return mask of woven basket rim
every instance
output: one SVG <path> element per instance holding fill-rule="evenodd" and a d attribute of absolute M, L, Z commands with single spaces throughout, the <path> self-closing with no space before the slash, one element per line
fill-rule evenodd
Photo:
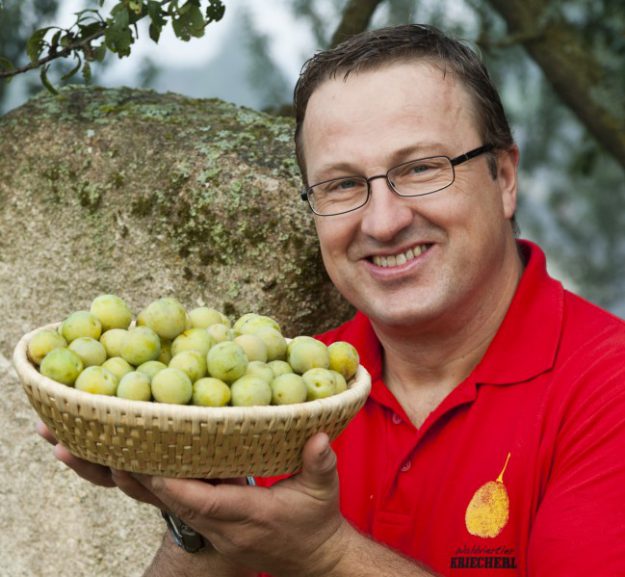
<path fill-rule="evenodd" d="M 148 418 L 156 417 L 198 422 L 226 418 L 231 421 L 251 419 L 261 419 L 309 416 L 313 417 L 349 403 L 369 394 L 371 386 L 370 375 L 363 366 L 359 365 L 356 375 L 350 382 L 347 390 L 329 397 L 295 404 L 240 407 L 207 407 L 188 405 L 178 405 L 146 401 L 128 400 L 113 396 L 100 395 L 81 391 L 48 378 L 41 374 L 27 356 L 27 347 L 30 340 L 35 334 L 44 329 L 55 329 L 61 324 L 57 322 L 41 326 L 23 335 L 18 342 L 13 352 L 13 363 L 22 384 L 25 382 L 49 395 L 82 405 L 105 409 L 109 408 L 116 413 L 125 412 Z"/>

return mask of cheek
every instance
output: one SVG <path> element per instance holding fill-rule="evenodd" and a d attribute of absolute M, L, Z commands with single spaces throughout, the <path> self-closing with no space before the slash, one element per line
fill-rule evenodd
<path fill-rule="evenodd" d="M 315 216 L 315 225 L 320 246 L 323 258 L 326 263 L 340 255 L 346 253 L 347 249 L 354 234 L 354 225 L 344 218 L 340 216 L 334 217 L 321 217 Z"/>

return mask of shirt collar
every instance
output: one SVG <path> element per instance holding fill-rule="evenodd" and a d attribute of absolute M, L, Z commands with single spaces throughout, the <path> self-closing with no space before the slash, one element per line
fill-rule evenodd
<path fill-rule="evenodd" d="M 505 318 L 482 360 L 474 370 L 472 376 L 476 383 L 505 384 L 523 382 L 548 370 L 553 366 L 559 345 L 564 312 L 564 290 L 562 284 L 548 276 L 545 255 L 537 245 L 528 241 L 518 241 L 519 248 L 526 262 L 526 266 Z"/>

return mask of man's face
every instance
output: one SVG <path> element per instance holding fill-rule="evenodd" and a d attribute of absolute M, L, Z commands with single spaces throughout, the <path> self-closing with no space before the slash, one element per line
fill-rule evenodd
<path fill-rule="evenodd" d="M 497 178 L 493 179 L 484 154 L 456 167 L 456 178 L 451 186 L 432 195 L 413 198 L 401 198 L 389 189 L 384 179 L 372 180 L 370 199 L 364 207 L 343 215 L 315 218 L 324 263 L 331 279 L 345 298 L 370 317 L 375 324 L 393 327 L 465 322 L 462 317 L 475 315 L 508 283 L 514 251 L 514 240 L 509 221 L 515 210 L 517 149 L 499 154 Z M 469 95 L 452 74 L 443 75 L 440 69 L 428 63 L 410 62 L 325 81 L 310 97 L 303 126 L 302 142 L 309 184 L 343 176 L 386 174 L 388 169 L 406 161 L 434 155 L 456 156 L 483 145 L 476 127 Z"/>

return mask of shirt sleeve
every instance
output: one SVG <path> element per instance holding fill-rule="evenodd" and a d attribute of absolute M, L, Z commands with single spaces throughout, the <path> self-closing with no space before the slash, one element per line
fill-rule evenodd
<path fill-rule="evenodd" d="M 625 355 L 620 355 L 620 364 L 595 362 L 577 384 L 571 397 L 561 399 L 559 408 L 563 417 L 558 423 L 559 428 L 556 445 L 552 449 L 551 468 L 530 534 L 528 552 L 528 577 L 616 577 L 625 575 Z"/>

